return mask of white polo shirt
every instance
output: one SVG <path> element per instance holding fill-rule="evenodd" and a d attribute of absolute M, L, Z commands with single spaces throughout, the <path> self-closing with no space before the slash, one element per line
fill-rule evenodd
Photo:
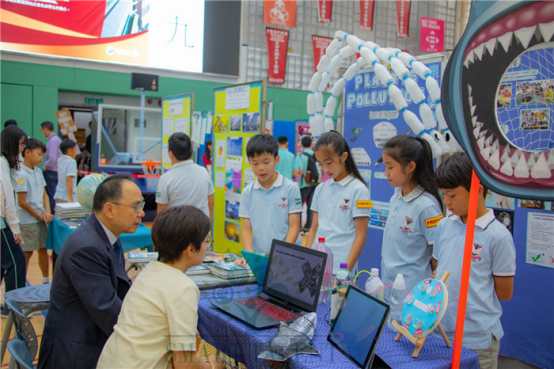
<path fill-rule="evenodd" d="M 422 186 L 418 186 L 406 196 L 402 196 L 401 188 L 397 188 L 390 201 L 390 209 L 383 236 L 381 269 L 380 276 L 385 286 L 393 283 L 398 273 L 403 274 L 408 292 L 423 279 L 431 277 L 432 272 L 430 262 L 432 255 L 431 247 L 434 243 L 436 226 L 443 216 L 438 202 L 434 196 L 428 193 Z"/>
<path fill-rule="evenodd" d="M 22 164 L 19 173 L 20 176 L 17 181 L 16 193 L 26 193 L 26 202 L 39 214 L 45 214 L 45 209 L 43 201 L 44 189 L 46 185 L 42 171 L 37 167 L 32 169 Z M 20 224 L 30 224 L 37 223 L 40 221 L 21 208 L 18 203 L 17 209 L 18 209 Z"/>
<path fill-rule="evenodd" d="M 156 198 L 157 203 L 171 206 L 188 205 L 192 205 L 200 209 L 209 217 L 208 196 L 215 194 L 212 180 L 206 169 L 194 163 L 192 159 L 175 163 L 171 170 L 160 177 Z"/>
<path fill-rule="evenodd" d="M 311 209 L 318 213 L 318 229 L 315 241 L 320 237 L 325 237 L 326 244 L 333 254 L 333 274 L 336 274 L 340 267 L 340 263 L 346 263 L 354 241 L 356 232 L 355 225 L 355 218 L 360 217 L 370 217 L 370 209 L 368 203 L 370 199 L 369 190 L 366 185 L 351 175 L 349 175 L 342 180 L 336 183 L 334 179 L 330 179 L 317 186 L 313 197 Z"/>
<path fill-rule="evenodd" d="M 289 230 L 289 214 L 302 213 L 302 202 L 299 187 L 294 183 L 279 173 L 277 178 L 271 187 L 267 191 L 257 180 L 249 185 L 243 190 L 239 207 L 239 217 L 250 219 L 253 235 L 253 250 L 255 253 L 268 254 L 271 248 L 273 239 L 285 240 Z M 296 244 L 301 245 L 301 238 L 299 234 Z"/>
<path fill-rule="evenodd" d="M 463 340 L 462 346 L 473 350 L 486 349 L 492 346 L 491 333 L 500 341 L 504 334 L 500 320 L 502 309 L 494 289 L 494 277 L 515 277 L 515 248 L 511 234 L 499 221 L 495 219 L 493 210 L 489 209 L 487 213 L 476 220 L 467 303 Z M 433 258 L 437 260 L 438 264 L 436 275 L 439 279 L 445 271 L 449 271 L 450 275 L 446 283 L 449 287 L 449 297 L 448 306 L 442 319 L 441 323 L 450 340 L 453 340 L 455 330 L 466 232 L 467 226 L 463 224 L 460 217 L 452 215 L 440 222 L 436 230 L 436 239 L 433 252 Z"/>
<path fill-rule="evenodd" d="M 68 202 L 68 191 L 72 191 L 73 197 L 73 201 L 77 201 L 76 197 L 77 177 L 77 165 L 76 160 L 71 157 L 67 155 L 62 155 L 58 160 L 58 182 L 54 198 L 63 200 Z M 68 189 L 67 187 L 66 180 L 68 176 L 73 176 L 73 189 Z"/>

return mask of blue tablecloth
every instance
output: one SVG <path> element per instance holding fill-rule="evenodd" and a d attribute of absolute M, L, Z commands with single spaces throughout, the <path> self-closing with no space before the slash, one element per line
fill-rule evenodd
<path fill-rule="evenodd" d="M 215 347 L 236 360 L 243 363 L 249 368 L 268 368 L 267 361 L 256 358 L 258 354 L 266 348 L 269 343 L 277 334 L 278 328 L 258 330 L 247 325 L 228 315 L 212 305 L 208 302 L 214 300 L 221 301 L 254 296 L 261 292 L 261 288 L 257 286 L 242 286 L 206 291 L 202 291 L 199 304 L 199 316 L 198 329 L 202 338 Z M 392 368 L 451 368 L 452 348 L 448 348 L 442 340 L 429 335 L 417 359 L 411 357 L 415 346 L 404 337 L 398 342 L 394 341 L 395 334 L 386 327 L 375 352 Z M 298 368 L 358 368 L 349 359 L 327 342 L 327 336 L 330 330 L 330 326 L 325 320 L 325 315 L 329 308 L 328 304 L 318 306 L 317 310 L 318 318 L 315 336 L 312 341 L 313 346 L 320 351 L 321 355 L 311 355 L 301 354 L 293 356 L 289 362 L 289 367 Z M 462 349 L 462 358 L 460 368 L 479 369 L 477 354 L 467 349 Z"/>
<path fill-rule="evenodd" d="M 75 226 L 69 226 L 62 221 L 55 217 L 53 221 L 48 227 L 48 233 L 46 247 L 48 249 L 54 250 L 58 255 L 65 242 L 69 236 L 77 227 Z M 134 234 L 122 234 L 120 237 L 124 252 L 128 252 L 139 248 L 143 249 L 146 248 L 150 251 L 153 251 L 153 243 L 151 237 L 151 230 L 142 224 L 140 224 L 137 230 Z M 74 222 L 79 224 L 82 220 Z"/>

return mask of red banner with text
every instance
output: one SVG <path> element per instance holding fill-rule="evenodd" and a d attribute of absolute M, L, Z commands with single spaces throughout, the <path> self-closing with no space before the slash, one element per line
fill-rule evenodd
<path fill-rule="evenodd" d="M 266 28 L 266 32 L 268 47 L 268 82 L 276 84 L 284 84 L 288 47 L 289 31 L 271 28 Z"/>
<path fill-rule="evenodd" d="M 364 30 L 372 31 L 375 4 L 375 0 L 360 0 L 360 28 Z"/>
<path fill-rule="evenodd" d="M 398 38 L 409 38 L 409 24 L 411 0 L 396 0 L 397 19 L 398 31 Z"/>
<path fill-rule="evenodd" d="M 293 28 L 296 27 L 296 21 L 297 5 L 296 0 L 264 0 L 264 23 L 269 24 Z"/>
<path fill-rule="evenodd" d="M 333 38 L 326 37 L 314 35 L 312 35 L 313 52 L 314 66 L 314 74 L 317 70 L 317 66 L 319 63 L 321 58 L 325 53 L 327 48 L 330 44 L 332 42 Z"/>
<path fill-rule="evenodd" d="M 332 13 L 333 1 L 331 0 L 318 0 L 318 9 L 319 23 L 330 23 L 332 18 Z"/>

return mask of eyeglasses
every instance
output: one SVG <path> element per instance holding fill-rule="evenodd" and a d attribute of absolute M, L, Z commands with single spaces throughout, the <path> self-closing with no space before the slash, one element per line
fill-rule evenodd
<path fill-rule="evenodd" d="M 213 244 L 214 242 L 212 238 L 209 239 L 202 242 L 205 243 L 208 245 L 208 249 L 211 250 L 213 248 Z"/>
<path fill-rule="evenodd" d="M 112 202 L 113 204 L 127 206 L 134 208 L 135 213 L 138 213 L 143 210 L 145 205 L 145 201 L 144 201 L 133 204 L 121 204 L 123 203 Z"/>

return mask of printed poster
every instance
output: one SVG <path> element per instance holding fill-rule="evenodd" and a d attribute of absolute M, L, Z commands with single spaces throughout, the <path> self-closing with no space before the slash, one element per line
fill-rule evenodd
<path fill-rule="evenodd" d="M 552 241 L 554 238 L 554 214 L 534 212 L 528 213 L 527 236 L 527 242 L 526 263 L 549 268 L 554 268 L 554 242 Z"/>
<path fill-rule="evenodd" d="M 226 141 L 224 140 L 216 140 L 214 154 L 215 152 L 215 162 L 216 168 L 224 168 L 225 166 L 226 145 Z"/>
<path fill-rule="evenodd" d="M 237 156 L 227 155 L 226 159 L 225 186 L 225 191 L 233 192 L 241 194 L 242 189 L 242 156 Z"/>

